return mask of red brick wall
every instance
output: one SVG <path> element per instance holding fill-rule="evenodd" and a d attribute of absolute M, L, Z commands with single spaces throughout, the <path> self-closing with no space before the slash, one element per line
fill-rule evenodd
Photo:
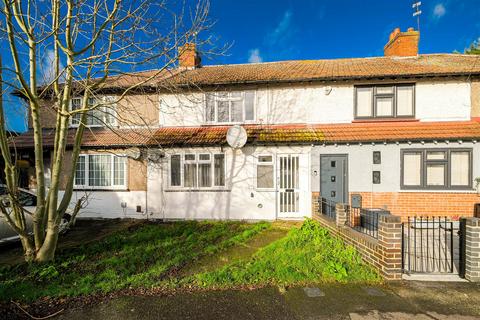
<path fill-rule="evenodd" d="M 384 48 L 384 56 L 416 56 L 418 53 L 419 31 L 415 31 L 411 28 L 406 32 L 401 32 L 397 27 L 390 36 L 390 40 Z"/>
<path fill-rule="evenodd" d="M 362 207 L 384 208 L 390 211 L 392 214 L 406 217 L 407 216 L 423 215 L 434 216 L 473 216 L 475 203 L 480 203 L 480 196 L 476 193 L 432 192 L 351 192 L 350 195 L 359 193 L 362 197 Z"/>

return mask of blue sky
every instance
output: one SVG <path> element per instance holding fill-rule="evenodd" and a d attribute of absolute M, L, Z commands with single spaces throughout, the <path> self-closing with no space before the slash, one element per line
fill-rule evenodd
<path fill-rule="evenodd" d="M 377 56 L 383 55 L 383 47 L 390 33 L 396 26 L 404 30 L 411 26 L 416 28 L 417 22 L 412 16 L 411 0 L 337 0 L 333 1 L 313 0 L 244 0 L 240 1 L 228 0 L 211 0 L 210 17 L 217 22 L 210 31 L 218 38 L 219 44 L 228 43 L 232 45 L 227 56 L 203 58 L 203 64 L 241 63 L 298 59 L 312 59 Z M 449 53 L 455 50 L 462 51 L 473 41 L 480 38 L 480 0 L 422 0 L 420 53 Z M 25 130 L 25 121 L 15 104 L 10 103 L 6 106 L 9 127 L 16 130 Z"/>

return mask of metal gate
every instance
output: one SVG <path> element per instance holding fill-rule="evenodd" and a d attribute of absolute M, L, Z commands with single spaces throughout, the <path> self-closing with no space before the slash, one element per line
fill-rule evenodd
<path fill-rule="evenodd" d="M 299 194 L 299 155 L 282 155 L 278 157 L 279 167 L 279 211 L 281 216 L 297 213 L 299 212 L 300 199 Z"/>
<path fill-rule="evenodd" d="M 403 272 L 408 273 L 454 274 L 462 275 L 464 267 L 464 257 L 461 246 L 463 242 L 464 238 L 461 228 L 463 222 L 453 221 L 446 217 L 408 217 L 407 222 L 402 223 L 403 238 L 402 241 L 402 252 Z"/>

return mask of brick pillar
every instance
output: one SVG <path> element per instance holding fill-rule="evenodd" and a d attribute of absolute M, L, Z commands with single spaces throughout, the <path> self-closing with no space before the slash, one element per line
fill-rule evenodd
<path fill-rule="evenodd" d="M 339 227 L 343 227 L 346 225 L 347 217 L 347 213 L 345 209 L 345 204 L 341 203 L 337 203 L 336 206 L 336 226 Z"/>
<path fill-rule="evenodd" d="M 319 201 L 320 197 L 318 192 L 313 192 L 312 195 L 312 216 L 321 214 L 320 209 Z"/>
<path fill-rule="evenodd" d="M 465 279 L 474 282 L 480 282 L 480 218 L 466 218 L 465 251 Z"/>
<path fill-rule="evenodd" d="M 379 254 L 382 256 L 379 260 L 380 268 L 380 272 L 384 279 L 389 280 L 401 280 L 402 276 L 402 226 L 400 217 L 387 214 L 380 214 L 378 224 L 378 234 Z"/>

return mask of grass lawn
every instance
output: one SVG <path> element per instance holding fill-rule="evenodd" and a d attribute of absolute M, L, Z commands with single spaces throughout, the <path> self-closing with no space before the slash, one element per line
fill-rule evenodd
<path fill-rule="evenodd" d="M 247 256 L 222 263 L 213 260 L 218 256 L 235 256 L 227 253 L 239 250 L 272 230 L 272 224 L 267 222 L 251 224 L 239 222 L 177 222 L 165 224 L 144 223 L 129 230 L 116 232 L 99 241 L 58 251 L 55 263 L 43 265 L 22 264 L 0 268 L 0 300 L 7 301 L 11 299 L 27 301 L 32 301 L 42 297 L 76 296 L 102 292 L 110 292 L 128 288 L 150 288 L 155 287 L 176 288 L 184 286 L 209 288 L 232 287 L 247 285 L 292 284 L 333 281 L 378 282 L 380 278 L 372 269 L 364 265 L 356 251 L 351 247 L 345 247 L 341 241 L 332 237 L 314 221 L 308 220 L 299 228 L 292 228 L 286 236 L 254 250 Z M 200 262 L 209 260 L 209 265 L 195 268 Z"/>

